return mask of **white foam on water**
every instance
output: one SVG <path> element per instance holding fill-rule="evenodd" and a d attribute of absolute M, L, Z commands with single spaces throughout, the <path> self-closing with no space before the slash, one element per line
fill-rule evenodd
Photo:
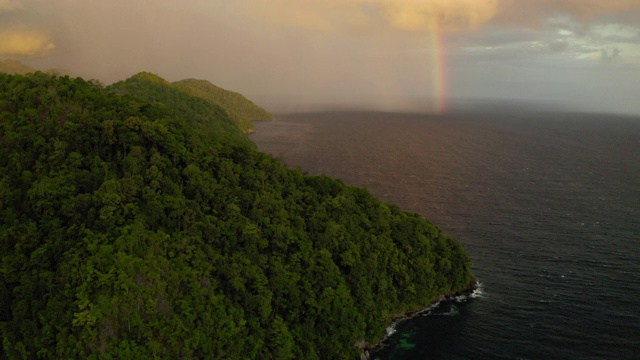
<path fill-rule="evenodd" d="M 392 325 L 386 328 L 386 336 L 388 337 L 394 334 L 397 330 L 395 329 L 395 325 Z"/>
<path fill-rule="evenodd" d="M 476 298 L 480 298 L 484 297 L 484 285 L 480 282 L 478 281 L 474 290 L 470 295 L 470 297 L 474 299 Z"/>
<path fill-rule="evenodd" d="M 439 306 L 441 302 L 435 302 L 428 307 L 424 309 L 419 312 L 419 315 L 423 316 L 427 316 L 431 314 L 431 312 Z"/>
<path fill-rule="evenodd" d="M 468 299 L 469 299 L 469 296 L 467 295 L 460 295 L 454 298 L 455 302 L 459 303 L 464 302 Z"/>
<path fill-rule="evenodd" d="M 458 309 L 455 305 L 451 304 L 451 305 L 448 312 L 438 313 L 432 313 L 431 316 L 455 316 L 459 314 L 459 310 Z"/>
<path fill-rule="evenodd" d="M 445 316 L 455 316 L 459 314 L 459 310 L 458 309 L 455 305 L 451 305 L 449 312 L 440 314 L 438 315 Z"/>

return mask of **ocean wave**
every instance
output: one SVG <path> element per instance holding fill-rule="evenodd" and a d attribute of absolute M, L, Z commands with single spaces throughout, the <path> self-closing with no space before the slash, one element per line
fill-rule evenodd
<path fill-rule="evenodd" d="M 392 325 L 386 328 L 386 337 L 388 337 L 392 335 L 397 331 L 395 327 L 395 324 L 392 324 Z"/>
<path fill-rule="evenodd" d="M 455 305 L 451 304 L 451 305 L 448 310 L 449 311 L 444 312 L 432 313 L 431 316 L 455 316 L 459 315 L 460 311 L 459 310 Z"/>
<path fill-rule="evenodd" d="M 454 300 L 457 303 L 462 303 L 466 302 L 471 299 L 474 299 L 481 298 L 485 297 L 484 286 L 482 282 L 476 281 L 475 287 L 473 291 L 470 293 L 466 294 L 462 294 L 455 297 Z"/>
<path fill-rule="evenodd" d="M 470 297 L 474 299 L 477 298 L 481 298 L 485 297 L 484 288 L 484 284 L 477 280 L 476 287 L 472 293 L 471 292 Z"/>

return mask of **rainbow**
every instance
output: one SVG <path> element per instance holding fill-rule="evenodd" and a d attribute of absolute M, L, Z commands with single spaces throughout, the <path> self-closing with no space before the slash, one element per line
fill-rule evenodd
<path fill-rule="evenodd" d="M 430 40 L 431 50 L 431 73 L 433 101 L 433 108 L 436 113 L 440 114 L 444 114 L 447 110 L 448 86 L 446 52 L 445 50 L 444 37 L 438 22 L 434 17 L 431 22 Z"/>

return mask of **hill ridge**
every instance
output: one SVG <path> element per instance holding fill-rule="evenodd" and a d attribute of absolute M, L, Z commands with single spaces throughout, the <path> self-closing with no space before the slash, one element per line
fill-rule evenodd
<path fill-rule="evenodd" d="M 26 75 L 24 74 L 33 73 L 40 71 L 51 75 L 60 76 L 72 76 L 72 72 L 62 69 L 56 69 L 54 68 L 42 71 L 25 64 L 20 61 L 15 59 L 8 58 L 0 61 L 0 73 Z"/>
<path fill-rule="evenodd" d="M 236 119 L 242 130 L 246 132 L 254 132 L 256 128 L 252 125 L 252 121 L 271 120 L 275 117 L 270 113 L 257 105 L 240 93 L 224 89 L 214 84 L 207 80 L 189 78 L 172 83 L 178 88 L 193 96 L 201 98 L 223 107 L 229 112 L 232 118 Z"/>

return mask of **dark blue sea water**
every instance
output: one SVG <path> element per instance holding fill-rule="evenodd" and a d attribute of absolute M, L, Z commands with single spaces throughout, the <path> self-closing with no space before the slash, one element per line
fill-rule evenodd
<path fill-rule="evenodd" d="M 640 119 L 605 115 L 507 111 L 499 113 L 431 115 L 349 112 L 281 115 L 274 122 L 258 124 L 258 132 L 251 137 L 262 150 L 272 153 L 291 166 L 301 167 L 312 174 L 330 174 L 351 184 L 365 187 L 384 200 L 421 214 L 460 241 L 470 253 L 474 263 L 473 271 L 482 284 L 480 296 L 457 303 L 444 303 L 428 313 L 397 325 L 395 331 L 372 357 L 380 359 L 640 359 Z"/>

